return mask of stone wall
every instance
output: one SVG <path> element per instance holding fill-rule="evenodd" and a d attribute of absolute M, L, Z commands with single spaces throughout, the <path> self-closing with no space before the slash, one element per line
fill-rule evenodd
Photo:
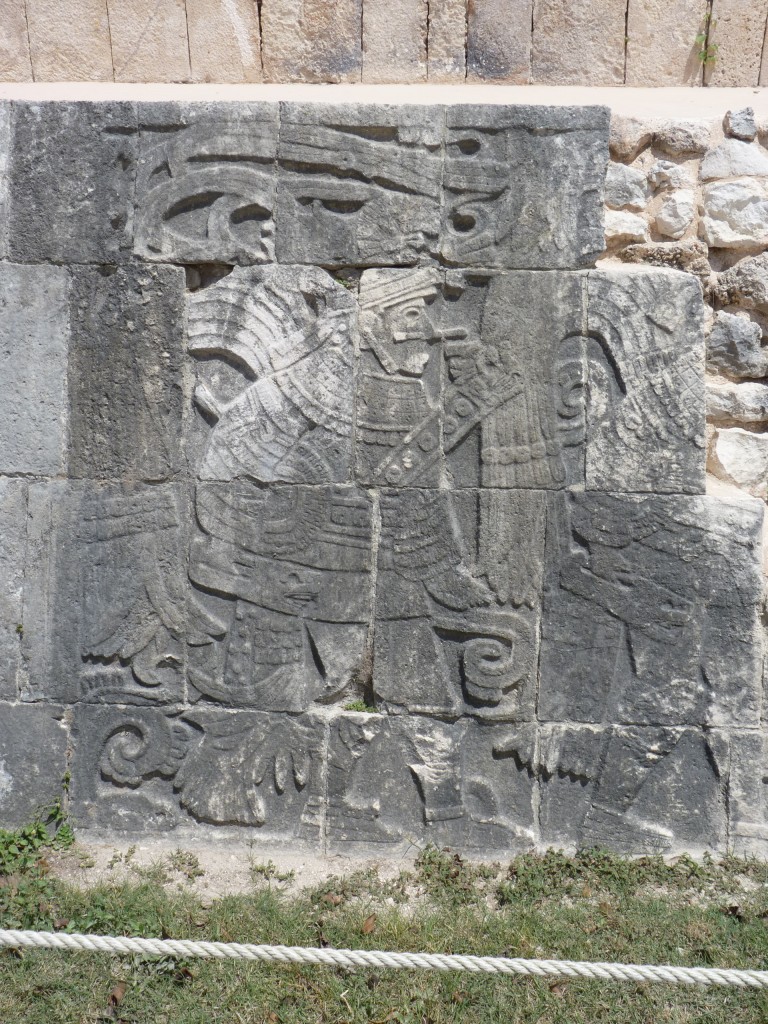
<path fill-rule="evenodd" d="M 742 427 L 718 420 L 711 451 L 738 430 L 761 442 L 761 420 L 737 419 L 763 374 L 761 257 L 711 272 L 691 221 L 672 245 L 630 250 L 616 223 L 654 234 L 721 186 L 759 183 L 765 156 L 745 113 L 729 119 L 731 138 L 718 144 L 711 126 L 622 124 L 601 107 L 415 106 L 240 103 L 17 103 L 0 105 L 4 160 L 0 213 L 0 389 L 6 413 L 0 431 L 0 815 L 4 824 L 24 819 L 70 775 L 69 808 L 78 826 L 129 830 L 241 828 L 267 840 L 346 849 L 357 843 L 385 850 L 428 840 L 486 854 L 536 846 L 597 844 L 628 852 L 714 849 L 765 852 L 768 833 L 763 677 L 762 489 L 706 493 L 705 328 L 713 319 L 701 292 L 727 302 L 710 333 L 711 390 Z M 604 200 L 611 247 L 604 255 Z"/>
<path fill-rule="evenodd" d="M 237 82 L 504 82 L 520 84 L 669 86 L 674 85 L 753 86 L 768 83 L 768 57 L 763 47 L 768 9 L 766 0 L 396 0 L 187 0 L 0 0 L 0 81 Z"/>

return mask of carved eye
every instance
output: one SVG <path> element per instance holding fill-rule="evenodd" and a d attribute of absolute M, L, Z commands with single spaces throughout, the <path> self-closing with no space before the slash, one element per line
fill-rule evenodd
<path fill-rule="evenodd" d="M 323 208 L 331 212 L 343 215 L 348 215 L 358 212 L 365 204 L 365 200 L 342 200 L 322 199 L 320 201 Z"/>
<path fill-rule="evenodd" d="M 474 217 L 470 215 L 456 212 L 451 216 L 451 223 L 454 230 L 460 233 L 468 233 L 475 227 L 476 221 Z"/>
<path fill-rule="evenodd" d="M 258 204 L 250 204 L 233 211 L 230 218 L 232 224 L 241 224 L 250 221 L 261 222 L 269 220 L 272 216 L 270 211 L 264 207 Z"/>
<path fill-rule="evenodd" d="M 457 144 L 458 148 L 463 155 L 473 155 L 479 151 L 481 147 L 480 141 L 473 137 L 460 139 Z"/>

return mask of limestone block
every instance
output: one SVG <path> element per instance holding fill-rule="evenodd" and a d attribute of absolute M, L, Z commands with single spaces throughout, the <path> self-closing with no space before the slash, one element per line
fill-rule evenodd
<path fill-rule="evenodd" d="M 717 383 L 709 381 L 707 385 L 707 421 L 724 426 L 744 425 L 748 426 L 768 423 L 768 385 L 757 383 Z"/>
<path fill-rule="evenodd" d="M 728 778 L 728 790 L 731 840 L 733 853 L 738 856 L 764 858 L 768 849 L 768 792 L 766 788 L 766 778 L 768 774 L 768 738 L 763 730 L 738 730 L 730 733 L 726 738 L 730 748 L 730 770 Z"/>
<path fill-rule="evenodd" d="M 533 7 L 532 80 L 535 84 L 570 85 L 621 85 L 624 81 L 624 68 L 626 3 L 621 0 L 541 0 L 536 0 Z"/>
<path fill-rule="evenodd" d="M 633 117 L 621 115 L 612 112 L 610 131 L 610 153 L 615 160 L 630 162 L 636 158 L 642 150 L 648 147 L 651 143 L 653 135 L 652 126 L 646 121 Z"/>
<path fill-rule="evenodd" d="M 714 0 L 712 7 L 712 20 L 709 31 L 709 45 L 716 48 L 716 61 L 706 69 L 707 85 L 721 87 L 753 87 L 758 85 L 767 11 L 763 0 Z"/>
<path fill-rule="evenodd" d="M 190 626 L 194 624 L 194 607 L 201 608 L 208 623 L 206 643 L 194 644 L 189 653 L 189 677 L 192 695 L 231 706 L 297 713 L 315 704 L 341 703 L 360 698 L 357 682 L 365 677 L 370 661 L 368 634 L 372 615 L 373 532 L 371 498 L 366 492 L 347 486 L 306 487 L 302 485 L 261 489 L 251 482 L 198 484 L 194 506 L 199 528 L 190 546 L 188 575 L 195 586 Z"/>
<path fill-rule="evenodd" d="M 725 182 L 715 182 L 704 186 L 702 194 L 703 216 L 700 225 L 700 235 L 710 247 L 737 249 L 751 249 L 768 243 L 768 185 L 750 178 Z"/>
<path fill-rule="evenodd" d="M 33 77 L 30 53 L 29 37 L 24 5 L 15 0 L 0 0 L 0 81 L 9 82 L 32 81 Z"/>
<path fill-rule="evenodd" d="M 0 433 L 0 473 L 56 475 L 63 471 L 66 456 L 67 406 L 67 366 L 69 339 L 68 308 L 68 272 L 61 267 L 2 264 L 0 268 L 0 304 L 3 314 L 0 324 L 0 389 L 4 411 Z"/>
<path fill-rule="evenodd" d="M 715 497 L 560 493 L 554 497 L 548 522 L 540 666 L 539 719 L 544 721 L 618 724 L 672 728 L 705 724 L 757 726 L 760 719 L 762 666 L 759 619 L 763 583 L 760 562 L 763 506 L 751 498 L 723 500 Z"/>
<path fill-rule="evenodd" d="M 463 82 L 466 76 L 467 50 L 467 0 L 444 0 L 444 2 L 431 6 L 429 10 L 427 64 L 427 79 L 432 82 Z"/>
<path fill-rule="evenodd" d="M 180 484 L 144 485 L 63 480 L 30 484 L 23 648 L 30 675 L 22 690 L 23 700 L 58 699 L 68 703 L 162 704 L 180 700 L 184 693 L 187 639 L 205 644 L 203 611 L 188 631 L 185 556 L 190 513 L 186 489 Z"/>
<path fill-rule="evenodd" d="M 19 479 L 0 479 L 0 535 L 4 539 L 0 551 L 0 699 L 16 700 L 18 693 L 18 674 L 21 667 L 21 633 L 23 629 L 22 601 L 25 563 L 27 495 L 26 483 Z"/>
<path fill-rule="evenodd" d="M 277 104 L 163 104 L 144 107 L 136 188 L 135 251 L 143 257 L 160 261 L 195 262 L 265 263 L 274 260 L 275 161 L 277 146 Z"/>
<path fill-rule="evenodd" d="M 545 725 L 541 735 L 540 825 L 542 845 L 566 844 L 573 848 L 603 847 L 623 853 L 670 854 L 674 852 L 722 849 L 727 833 L 726 806 L 721 776 L 727 772 L 727 743 L 720 734 L 702 734 L 699 730 L 655 726 L 631 728 Z"/>
<path fill-rule="evenodd" d="M 621 164 L 609 163 L 606 174 L 605 197 L 606 205 L 612 209 L 620 209 L 625 208 L 636 211 L 644 208 L 647 198 L 648 191 L 646 174 L 641 170 Z"/>
<path fill-rule="evenodd" d="M 762 332 L 760 325 L 743 315 L 739 316 L 725 311 L 718 311 L 711 331 L 707 340 L 707 364 L 714 369 L 736 379 L 768 377 L 768 350 L 761 347 Z"/>
<path fill-rule="evenodd" d="M 694 183 L 688 172 L 682 167 L 669 161 L 657 160 L 652 166 L 648 174 L 648 181 L 657 189 L 693 189 Z"/>
<path fill-rule="evenodd" d="M 528 84 L 531 80 L 531 27 L 532 0 L 467 0 L 466 44 L 467 48 L 467 80 L 477 82 L 492 81 L 507 82 L 513 84 Z"/>
<path fill-rule="evenodd" d="M 700 177 L 702 181 L 709 181 L 713 179 L 743 176 L 768 176 L 768 154 L 758 145 L 745 142 L 735 138 L 727 138 L 719 145 L 706 153 L 700 168 Z"/>
<path fill-rule="evenodd" d="M 490 852 L 529 849 L 534 837 L 534 781 L 529 770 L 534 758 L 535 730 L 531 723 L 517 726 L 490 726 L 465 722 L 448 723 L 417 717 L 346 714 L 333 719 L 328 760 L 328 837 L 333 848 L 351 843 L 377 844 L 403 844 L 426 827 L 437 843 Z"/>
<path fill-rule="evenodd" d="M 620 251 L 620 259 L 631 264 L 643 264 L 682 270 L 693 275 L 699 280 L 705 295 L 710 293 L 714 276 L 708 260 L 708 250 L 705 244 L 697 238 L 689 238 L 679 242 L 656 242 L 630 245 Z"/>
<path fill-rule="evenodd" d="M 320 268 L 279 266 L 236 270 L 219 281 L 189 294 L 187 308 L 187 351 L 197 358 L 195 400 L 198 414 L 189 426 L 185 450 L 197 476 L 204 480 L 251 479 L 264 484 L 275 482 L 318 484 L 349 481 L 351 472 L 357 305 L 351 293 Z M 233 362 L 245 372 L 226 371 Z M 263 421 L 272 424 L 269 430 L 261 430 Z"/>
<path fill-rule="evenodd" d="M 656 215 L 655 224 L 657 231 L 664 236 L 675 239 L 681 238 L 692 224 L 696 211 L 696 201 L 694 192 L 689 190 L 679 190 L 665 197 Z"/>
<path fill-rule="evenodd" d="M 587 490 L 702 493 L 704 486 L 704 367 L 703 304 L 698 283 L 688 274 L 650 269 L 605 269 L 588 275 L 588 338 L 603 339 L 602 344 L 588 343 L 586 356 L 596 364 L 589 371 L 586 471 Z"/>
<path fill-rule="evenodd" d="M 750 142 L 755 139 L 757 132 L 754 110 L 751 106 L 735 111 L 728 111 L 725 116 L 723 125 L 726 136 Z"/>
<path fill-rule="evenodd" d="M 300 5 L 291 0 L 261 0 L 262 52 L 265 81 L 282 82 L 298 81 L 321 82 L 352 82 L 361 80 L 361 36 L 362 0 L 305 0 Z"/>
<path fill-rule="evenodd" d="M 260 48 L 261 44 L 257 4 L 251 0 L 186 0 L 186 12 L 192 80 L 204 82 L 260 82 L 262 78 Z"/>
<path fill-rule="evenodd" d="M 626 26 L 627 43 L 626 64 L 626 84 L 636 86 L 655 85 L 676 86 L 701 84 L 702 64 L 699 55 L 701 45 L 695 41 L 695 35 L 705 27 L 705 16 L 708 12 L 707 0 L 634 0 L 629 5 Z"/>
<path fill-rule="evenodd" d="M 178 474 L 182 470 L 181 427 L 183 400 L 181 359 L 182 351 L 184 276 L 179 268 L 143 266 L 104 273 L 99 267 L 74 269 L 71 300 L 72 335 L 69 377 L 70 417 L 69 474 L 74 477 L 158 481 Z"/>
<path fill-rule="evenodd" d="M 0 101 L 0 259 L 7 259 L 8 236 L 10 173 L 10 167 L 12 138 L 11 101 Z"/>
<path fill-rule="evenodd" d="M 644 216 L 624 211 L 607 210 L 605 216 L 605 236 L 607 245 L 614 245 L 632 243 L 641 243 L 647 241 L 649 236 L 648 224 Z"/>
<path fill-rule="evenodd" d="M 363 0 L 362 33 L 362 81 L 372 83 L 422 82 L 427 80 L 427 49 L 428 5 L 427 0 Z"/>
<path fill-rule="evenodd" d="M 257 827 L 260 839 L 318 841 L 321 818 L 324 721 L 310 716 L 291 717 L 250 712 L 231 713 L 215 709 L 178 711 L 153 708 L 118 709 L 81 706 L 76 711 L 72 731 L 74 746 L 71 795 L 73 816 L 82 824 L 145 832 L 198 823 Z"/>
<path fill-rule="evenodd" d="M 655 125 L 653 136 L 653 142 L 656 147 L 671 156 L 687 157 L 703 154 L 708 148 L 712 133 L 712 125 L 708 121 L 675 119 Z"/>
<path fill-rule="evenodd" d="M 187 82 L 191 79 L 185 0 L 107 0 L 115 81 L 130 82 Z"/>
<path fill-rule="evenodd" d="M 50 807 L 62 795 L 62 782 L 66 768 L 67 746 L 67 732 L 63 723 L 64 709 L 49 705 L 32 707 L 0 705 L 0 828 L 9 829 L 20 827 L 29 823 L 41 809 Z"/>
<path fill-rule="evenodd" d="M 478 106 L 465 105 L 447 108 L 442 240 L 441 251 L 446 262 L 458 265 L 542 269 L 590 266 L 603 249 L 602 197 L 608 152 L 608 112 L 603 108 L 569 108 Z"/>
<path fill-rule="evenodd" d="M 133 180 L 135 172 L 135 106 L 130 103 L 15 102 L 13 109 L 14 144 L 10 172 L 9 256 L 20 262 L 89 263 L 114 263 L 123 261 L 131 250 L 130 217 L 133 201 Z"/>
<path fill-rule="evenodd" d="M 756 256 L 746 257 L 718 276 L 717 288 L 718 299 L 724 304 L 732 304 L 764 313 L 768 313 L 768 253 L 762 253 Z"/>
<path fill-rule="evenodd" d="M 407 712 L 454 718 L 467 715 L 487 720 L 525 721 L 534 718 L 538 624 L 544 549 L 545 493 L 540 491 L 464 491 L 453 494 L 445 490 L 406 488 L 381 492 L 381 536 L 378 557 L 373 687 L 376 706 L 391 713 Z M 463 553 L 476 550 L 476 558 Z"/>
<path fill-rule="evenodd" d="M 113 81 L 113 72 L 107 0 L 25 0 L 32 62 L 35 81 Z"/>
<path fill-rule="evenodd" d="M 436 253 L 439 230 L 442 113 L 438 108 L 352 105 L 283 104 L 281 113 L 276 257 L 283 263 L 309 263 L 327 266 L 409 265 Z"/>
<path fill-rule="evenodd" d="M 768 497 L 768 437 L 763 433 L 754 433 L 738 427 L 718 430 L 714 444 L 714 465 L 710 467 L 716 476 L 764 500 Z"/>

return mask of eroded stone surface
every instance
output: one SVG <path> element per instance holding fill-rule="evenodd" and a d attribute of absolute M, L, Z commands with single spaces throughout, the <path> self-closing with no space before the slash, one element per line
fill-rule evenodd
<path fill-rule="evenodd" d="M 362 0 L 306 0 L 299 6 L 291 0 L 261 0 L 262 50 L 265 81 L 347 82 L 360 80 Z"/>
<path fill-rule="evenodd" d="M 621 0 L 596 3 L 592 0 L 536 0 L 533 9 L 532 76 L 534 82 L 555 85 L 603 85 L 624 84 L 624 64 L 626 7 Z M 599 19 L 600 31 L 595 32 L 595 25 Z"/>
<path fill-rule="evenodd" d="M 645 205 L 647 197 L 647 181 L 646 174 L 639 169 L 626 166 L 621 164 L 609 163 L 606 176 L 606 182 L 605 201 L 607 206 L 613 209 L 620 209 L 641 210 Z"/>
<path fill-rule="evenodd" d="M 185 0 L 191 71 L 193 81 L 212 82 L 258 82 L 262 80 L 260 27 L 257 6 L 247 0 Z"/>
<path fill-rule="evenodd" d="M 704 215 L 700 227 L 700 235 L 708 245 L 716 248 L 753 249 L 768 243 L 768 188 L 763 182 L 750 178 L 723 182 L 715 182 L 705 185 L 702 195 Z"/>
<path fill-rule="evenodd" d="M 719 310 L 707 340 L 707 362 L 715 369 L 737 379 L 746 378 L 759 378 L 768 375 L 768 352 L 761 347 L 762 332 L 759 324 L 745 316 Z"/>
<path fill-rule="evenodd" d="M 636 0 L 628 6 L 626 25 L 626 85 L 643 86 L 652 80 L 655 84 L 668 86 L 695 85 L 701 81 L 702 67 L 699 53 L 703 46 L 694 39 L 697 25 L 706 32 L 706 17 L 708 10 L 706 0 Z"/>
<path fill-rule="evenodd" d="M 25 4 L 26 17 L 34 76 L 37 81 L 113 81 L 113 69 L 107 0 L 44 0 L 29 0 Z M 64 25 L 71 26 L 71 31 L 61 31 Z"/>
<path fill-rule="evenodd" d="M 185 1 L 181 0 L 107 0 L 115 81 L 132 82 L 152 82 L 157 80 L 159 66 L 164 70 L 163 81 L 189 82 L 191 75 Z"/>
<path fill-rule="evenodd" d="M 0 704 L 0 822 L 3 828 L 21 827 L 28 824 L 35 812 L 48 808 L 61 796 L 67 758 L 67 733 L 63 723 L 64 709 L 53 705 L 30 707 Z"/>
<path fill-rule="evenodd" d="M 18 675 L 21 664 L 21 635 L 23 631 L 23 586 L 26 557 L 26 526 L 27 496 L 26 483 L 18 479 L 0 479 L 0 531 L 3 541 L 0 551 L 0 699 L 15 700 L 18 694 Z"/>
<path fill-rule="evenodd" d="M 502 3 L 498 0 L 474 0 L 466 7 L 466 43 L 467 77 L 469 81 L 496 81 L 517 84 L 528 84 L 531 79 L 531 40 L 529 34 L 520 30 L 520 26 L 531 24 L 532 0 L 506 0 Z"/>

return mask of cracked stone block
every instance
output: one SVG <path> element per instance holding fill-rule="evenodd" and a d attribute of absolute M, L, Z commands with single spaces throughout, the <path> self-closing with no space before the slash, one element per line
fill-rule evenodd
<path fill-rule="evenodd" d="M 443 114 L 441 108 L 351 105 L 282 104 L 279 151 L 279 176 L 277 210 L 277 258 L 283 263 L 312 263 L 324 266 L 412 265 L 435 255 L 438 244 Z"/>
<path fill-rule="evenodd" d="M 260 48 L 261 44 L 258 7 L 248 0 L 185 0 L 191 69 L 191 76 L 194 81 L 209 82 L 262 82 L 262 73 Z"/>
<path fill-rule="evenodd" d="M 381 848 L 382 844 L 405 844 L 418 836 L 437 845 L 492 852 L 529 848 L 533 840 L 535 728 L 532 724 L 511 726 L 363 714 L 345 714 L 332 721 L 327 771 L 327 822 L 329 842 L 334 849 L 353 842 Z"/>
<path fill-rule="evenodd" d="M 243 826 L 258 830 L 258 837 L 275 841 L 319 840 L 322 808 L 322 774 L 325 725 L 322 719 L 310 716 L 289 717 L 249 711 L 232 713 L 214 709 L 100 708 L 81 706 L 76 709 L 73 724 L 72 818 L 80 825 L 144 832 L 198 824 Z"/>
<path fill-rule="evenodd" d="M 42 82 L 113 81 L 112 55 L 107 0 L 25 0 L 26 15 L 35 79 Z M 62 31 L 62 25 L 78 26 L 76 31 Z"/>
<path fill-rule="evenodd" d="M 707 363 L 709 367 L 736 379 L 749 378 L 760 378 L 768 375 L 768 350 L 761 347 L 762 331 L 759 324 L 744 315 L 738 315 L 724 311 L 717 311 L 713 326 L 707 340 Z"/>
<path fill-rule="evenodd" d="M 65 268 L 51 266 L 17 265 L 2 263 L 0 267 L 0 308 L 3 314 L 0 320 L 0 389 L 4 410 L 0 434 L 0 473 L 56 475 L 62 472 L 66 456 L 67 434 L 67 363 L 70 338 L 68 305 L 69 275 Z"/>
<path fill-rule="evenodd" d="M 271 266 L 266 268 L 237 269 L 212 285 L 187 293 L 187 350 L 195 359 L 195 413 L 188 427 L 187 456 L 196 475 L 203 480 L 229 480 L 246 477 L 266 484 L 276 482 L 319 484 L 349 481 L 351 470 L 357 324 L 357 305 L 353 295 L 325 271 L 314 267 Z"/>
<path fill-rule="evenodd" d="M 259 103 L 202 103 L 198 104 L 160 103 L 140 106 L 141 136 L 136 187 L 135 251 L 140 256 L 154 260 L 183 263 L 266 263 L 274 261 L 275 169 L 278 123 L 278 104 Z"/>
<path fill-rule="evenodd" d="M 603 248 L 603 187 L 608 154 L 609 111 L 600 107 L 572 108 L 481 106 L 465 105 L 447 108 L 441 250 L 444 261 L 455 265 L 536 269 L 575 268 L 592 265 Z"/>
<path fill-rule="evenodd" d="M 0 38 L 0 81 L 7 82 L 33 81 L 33 74 L 30 53 L 29 36 L 25 8 L 15 0 L 0 0 L 0 21 L 3 26 L 3 32 Z"/>
<path fill-rule="evenodd" d="M 523 720 L 533 718 L 538 650 L 538 621 L 541 604 L 546 504 L 544 492 L 413 490 L 384 490 L 381 494 L 373 673 L 373 690 L 377 705 L 393 713 L 408 712 L 453 717 L 468 715 L 491 720 Z"/>
<path fill-rule="evenodd" d="M 3 541 L 0 551 L 0 699 L 13 700 L 17 698 L 18 679 L 21 666 L 21 635 L 23 631 L 23 608 L 22 603 L 26 546 L 27 485 L 24 480 L 0 478 L 0 535 Z"/>
<path fill-rule="evenodd" d="M 129 102 L 81 103 L 59 101 L 41 103 L 15 102 L 13 106 L 13 146 L 9 176 L 9 257 L 19 262 L 88 263 L 111 264 L 125 262 L 131 247 L 131 215 L 134 187 L 136 106 Z"/>
<path fill-rule="evenodd" d="M 25 700 L 60 699 L 68 703 L 167 703 L 183 697 L 188 632 L 187 625 L 186 540 L 190 515 L 185 487 L 175 484 L 154 485 L 56 481 L 29 485 L 27 584 L 25 595 L 23 645 L 30 678 L 21 695 Z M 192 641 L 206 639 L 192 634 Z"/>
<path fill-rule="evenodd" d="M 74 477 L 135 479 L 153 481 L 170 478 L 182 471 L 181 426 L 183 403 L 182 376 L 182 348 L 184 277 L 180 268 L 142 266 L 122 269 L 74 268 L 71 295 L 72 338 L 69 377 L 70 421 L 69 473 Z"/>
<path fill-rule="evenodd" d="M 248 482 L 232 484 L 206 483 L 197 486 L 195 511 L 199 528 L 190 546 L 188 573 L 194 587 L 188 608 L 190 697 L 268 711 L 300 712 L 314 703 L 329 704 L 358 699 L 370 662 L 368 633 L 372 612 L 373 531 L 371 497 L 365 492 L 345 486 L 259 488 Z"/>
<path fill-rule="evenodd" d="M 723 848 L 727 834 L 725 784 L 727 773 L 727 745 L 718 734 L 697 729 L 659 726 L 638 727 L 555 725 L 541 727 L 539 758 L 541 842 L 581 848 L 597 847 L 627 854 L 661 854 Z"/>
<path fill-rule="evenodd" d="M 24 706 L 0 704 L 0 828 L 11 829 L 28 824 L 40 813 L 51 807 L 61 795 L 67 760 L 67 732 L 64 722 L 64 709 L 51 705 Z"/>
<path fill-rule="evenodd" d="M 10 185 L 9 176 L 12 140 L 11 102 L 7 101 L 0 101 L 0 259 L 7 259 L 9 204 L 9 193 Z"/>
<path fill-rule="evenodd" d="M 185 0 L 107 0 L 115 82 L 189 82 L 191 77 Z"/>
<path fill-rule="evenodd" d="M 729 734 L 722 734 L 722 742 L 730 744 L 730 766 L 728 792 L 729 800 L 731 849 L 735 856 L 764 858 L 768 849 L 768 792 L 765 785 L 768 780 L 768 738 L 763 730 L 735 730 Z"/>
<path fill-rule="evenodd" d="M 355 82 L 360 80 L 362 0 L 306 0 L 299 6 L 291 0 L 262 0 L 260 8 L 262 29 L 262 52 L 264 67 L 264 80 L 268 82 Z"/>
<path fill-rule="evenodd" d="M 627 8 L 626 25 L 622 24 L 622 31 L 626 38 L 626 66 L 625 85 L 646 86 L 651 83 L 662 86 L 693 86 L 701 83 L 702 63 L 699 55 L 702 45 L 694 40 L 698 31 L 706 31 L 706 16 L 710 12 L 707 0 L 634 0 Z"/>
<path fill-rule="evenodd" d="M 759 624 L 762 581 L 760 562 L 763 507 L 753 499 L 724 500 L 712 497 L 615 495 L 590 493 L 552 496 L 549 505 L 540 668 L 539 715 L 544 721 L 672 726 L 695 725 L 757 725 L 760 717 L 762 667 Z"/>
<path fill-rule="evenodd" d="M 705 470 L 705 412 L 703 305 L 700 286 L 690 275 L 649 268 L 641 270 L 602 270 L 588 275 L 588 338 L 585 345 L 596 366 L 589 376 L 586 476 L 587 490 L 703 493 Z"/>

